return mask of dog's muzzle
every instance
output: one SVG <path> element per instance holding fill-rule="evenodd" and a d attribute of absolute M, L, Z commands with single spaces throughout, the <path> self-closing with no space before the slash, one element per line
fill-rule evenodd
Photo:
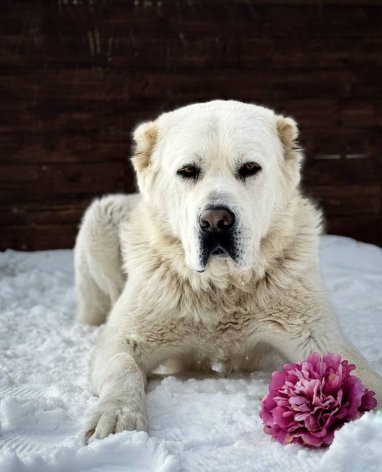
<path fill-rule="evenodd" d="M 203 268 L 206 265 L 210 256 L 228 256 L 235 260 L 235 242 L 234 237 L 235 219 L 235 214 L 225 206 L 212 206 L 203 210 L 199 217 L 200 238 L 201 252 L 201 261 Z"/>

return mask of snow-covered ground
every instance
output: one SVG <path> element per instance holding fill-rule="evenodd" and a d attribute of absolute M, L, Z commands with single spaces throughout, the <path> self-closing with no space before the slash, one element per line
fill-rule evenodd
<path fill-rule="evenodd" d="M 382 471 L 382 414 L 368 413 L 358 421 L 350 423 L 337 433 L 333 445 L 327 450 L 312 450 L 293 445 L 284 446 L 271 441 L 271 437 L 263 433 L 259 413 L 260 400 L 267 390 L 268 375 L 237 376 L 233 378 L 195 378 L 185 379 L 170 377 L 151 381 L 148 388 L 147 405 L 150 433 L 125 432 L 84 446 L 82 442 L 82 430 L 86 413 L 96 401 L 87 390 L 87 365 L 100 329 L 78 325 L 74 320 L 75 304 L 71 251 L 53 251 L 30 253 L 8 251 L 0 256 L 0 472 L 37 471 L 88 472 L 125 471 L 291 471 Z M 320 263 L 327 289 L 344 331 L 368 359 L 373 367 L 382 374 L 382 249 L 345 238 L 327 236 L 322 239 Z"/>

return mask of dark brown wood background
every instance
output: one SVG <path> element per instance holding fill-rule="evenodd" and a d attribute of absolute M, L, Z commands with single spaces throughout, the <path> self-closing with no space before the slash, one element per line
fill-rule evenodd
<path fill-rule="evenodd" d="M 380 244 L 382 237 L 380 156 L 382 147 L 382 2 L 367 0 L 326 1 L 300 0 L 143 1 L 79 0 L 37 1 L 1 0 L 0 12 L 0 249 L 13 248 L 27 250 L 72 247 L 83 209 L 93 197 L 111 192 L 134 191 L 134 178 L 129 161 L 131 131 L 138 122 L 184 104 L 218 98 L 229 98 L 265 104 L 298 120 L 301 131 L 301 141 L 307 152 L 305 187 L 325 207 L 329 231 Z"/>

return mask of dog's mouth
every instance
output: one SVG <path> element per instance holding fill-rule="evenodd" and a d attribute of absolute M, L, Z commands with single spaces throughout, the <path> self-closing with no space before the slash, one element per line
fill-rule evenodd
<path fill-rule="evenodd" d="M 225 249 L 224 249 L 220 246 L 219 246 L 211 252 L 211 255 L 214 256 L 220 256 L 227 255 L 228 257 L 228 254 Z"/>
<path fill-rule="evenodd" d="M 200 234 L 200 240 L 201 266 L 203 267 L 202 272 L 206 266 L 210 258 L 214 257 L 229 258 L 236 262 L 236 250 L 235 243 L 233 235 L 222 235 Z"/>

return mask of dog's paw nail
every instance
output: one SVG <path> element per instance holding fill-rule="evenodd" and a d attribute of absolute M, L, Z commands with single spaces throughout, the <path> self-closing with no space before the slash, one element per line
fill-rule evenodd
<path fill-rule="evenodd" d="M 124 431 L 147 431 L 147 421 L 143 412 L 132 409 L 126 405 L 117 405 L 114 403 L 104 403 L 98 407 L 97 413 L 92 419 L 89 426 L 86 430 L 85 437 L 86 444 L 90 444 L 94 439 L 102 439 L 112 434 Z"/>
<path fill-rule="evenodd" d="M 95 439 L 94 434 L 95 434 L 95 430 L 94 428 L 89 430 L 85 433 L 85 444 L 89 444 Z"/>

